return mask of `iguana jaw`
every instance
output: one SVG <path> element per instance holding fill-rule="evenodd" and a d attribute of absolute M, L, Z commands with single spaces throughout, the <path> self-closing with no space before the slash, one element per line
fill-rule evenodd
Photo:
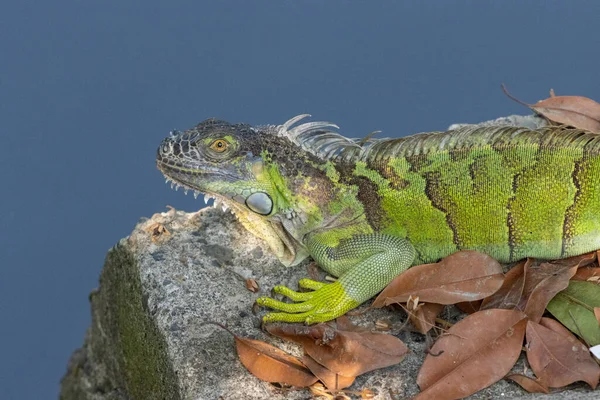
<path fill-rule="evenodd" d="M 232 164 L 224 164 L 217 167 L 209 163 L 203 163 L 195 160 L 191 163 L 183 163 L 179 160 L 174 160 L 166 154 L 159 151 L 157 155 L 157 166 L 166 178 L 166 183 L 171 183 L 171 187 L 176 189 L 183 188 L 184 192 L 193 191 L 195 198 L 201 193 L 205 193 L 205 202 L 214 197 L 215 204 L 220 203 L 223 209 L 231 211 L 247 230 L 267 242 L 272 251 L 285 266 L 294 265 L 306 258 L 307 254 L 300 243 L 293 239 L 286 231 L 277 217 L 271 218 L 265 215 L 261 215 L 248 208 L 248 203 L 265 209 L 269 207 L 268 201 L 272 198 L 264 186 L 254 180 L 253 169 L 261 168 L 261 162 L 251 157 L 241 162 L 236 163 L 237 167 Z M 277 204 L 271 203 L 271 212 L 275 213 Z M 259 199 L 253 203 L 248 200 Z"/>

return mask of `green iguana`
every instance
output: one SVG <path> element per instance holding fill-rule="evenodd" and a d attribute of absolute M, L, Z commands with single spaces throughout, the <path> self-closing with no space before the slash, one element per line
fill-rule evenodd
<path fill-rule="evenodd" d="M 229 207 L 249 231 L 266 241 L 284 265 L 294 265 L 310 255 L 324 270 L 340 279 L 329 284 L 303 279 L 298 285 L 313 291 L 297 292 L 280 285 L 273 289 L 297 303 L 287 303 L 261 296 L 256 302 L 281 312 L 267 314 L 263 320 L 314 323 L 334 319 L 374 296 L 395 277 L 411 266 L 436 261 L 459 250 L 471 249 L 486 253 L 501 262 L 511 262 L 527 257 L 554 259 L 577 255 L 600 248 L 600 135 L 580 130 L 555 127 L 532 130 L 516 127 L 468 127 L 446 132 L 424 133 L 398 139 L 348 139 L 334 131 L 338 126 L 323 122 L 298 123 L 308 115 L 300 115 L 279 126 L 256 127 L 210 119 L 185 132 L 172 132 L 158 148 L 157 165 L 169 182 L 197 194 L 202 192 Z"/>

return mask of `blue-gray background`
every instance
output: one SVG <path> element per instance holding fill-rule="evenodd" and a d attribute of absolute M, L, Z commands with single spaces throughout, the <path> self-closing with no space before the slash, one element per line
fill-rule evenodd
<path fill-rule="evenodd" d="M 107 248 L 130 232 L 138 218 L 164 210 L 166 204 L 192 211 L 204 203 L 167 189 L 154 165 L 155 148 L 171 128 L 185 129 L 208 117 L 219 117 L 233 122 L 280 123 L 299 113 L 312 113 L 316 119 L 334 121 L 350 136 L 360 136 L 376 129 L 391 137 L 444 128 L 454 122 L 474 122 L 527 110 L 503 96 L 498 85 L 505 82 L 514 95 L 530 103 L 546 97 L 551 87 L 559 94 L 583 95 L 600 100 L 600 1 L 567 1 L 493 2 L 480 1 L 376 2 L 306 1 L 290 2 L 108 1 L 0 1 L 0 207 L 0 399 L 54 399 L 70 353 L 81 344 L 90 319 L 87 294 L 95 287 Z"/>

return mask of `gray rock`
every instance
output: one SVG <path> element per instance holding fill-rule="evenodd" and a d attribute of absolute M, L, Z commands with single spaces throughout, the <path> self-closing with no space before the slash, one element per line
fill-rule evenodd
<path fill-rule="evenodd" d="M 260 315 L 253 315 L 252 306 L 258 296 L 268 294 L 272 287 L 280 283 L 295 288 L 298 280 L 307 276 L 307 261 L 293 268 L 284 268 L 264 244 L 241 227 L 232 215 L 209 208 L 192 214 L 173 210 L 140 221 L 132 233 L 109 251 L 100 278 L 99 288 L 90 295 L 92 324 L 88 330 L 82 347 L 73 353 L 62 381 L 60 398 L 64 400 L 179 399 L 307 399 L 312 397 L 307 390 L 283 392 L 251 375 L 238 360 L 232 335 L 208 322 L 220 322 L 240 336 L 267 341 L 295 355 L 301 355 L 301 349 L 295 345 L 270 336 L 260 329 Z M 400 364 L 368 373 L 357 378 L 351 389 L 371 388 L 377 392 L 376 399 L 404 398 L 418 394 L 416 376 L 426 354 L 427 343 L 424 336 L 407 330 L 403 325 L 406 315 L 398 311 L 381 309 L 368 311 L 351 319 L 359 325 L 373 327 L 376 320 L 385 319 L 392 325 L 391 332 L 405 342 L 411 351 Z M 474 399 L 531 398 L 541 396 L 526 393 L 514 383 L 502 380 L 470 397 Z M 564 390 L 543 398 L 586 399 L 598 398 L 585 384 L 575 384 Z M 260 293 L 253 293 L 246 289 L 244 281 L 249 278 L 255 279 L 260 287 Z M 442 318 L 453 321 L 460 315 L 454 308 L 448 307 Z M 523 371 L 523 357 L 513 371 Z"/>

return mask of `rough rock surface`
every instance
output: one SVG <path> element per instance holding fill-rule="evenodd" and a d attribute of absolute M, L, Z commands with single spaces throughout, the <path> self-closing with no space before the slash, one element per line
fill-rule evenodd
<path fill-rule="evenodd" d="M 270 253 L 266 245 L 244 230 L 231 214 L 209 208 L 196 213 L 187 213 L 171 210 L 140 221 L 130 236 L 122 240 L 108 253 L 98 289 L 91 294 L 92 324 L 87 333 L 82 347 L 74 352 L 62 381 L 61 400 L 174 399 L 309 399 L 312 395 L 307 390 L 283 392 L 251 375 L 241 364 L 236 356 L 234 340 L 228 332 L 206 322 L 213 321 L 226 325 L 238 335 L 266 341 L 299 356 L 299 347 L 270 336 L 261 330 L 259 317 L 252 313 L 253 301 L 279 283 L 295 288 L 299 279 L 307 276 L 307 262 L 292 268 L 284 268 Z M 424 336 L 402 328 L 406 316 L 399 311 L 373 310 L 352 318 L 353 322 L 372 327 L 375 320 L 384 319 L 391 323 L 392 333 L 405 342 L 411 351 L 401 364 L 368 373 L 358 378 L 350 389 L 371 388 L 377 392 L 376 399 L 398 399 L 413 396 L 418 392 L 416 377 L 427 347 Z M 531 398 L 541 396 L 527 394 L 514 383 L 501 381 L 470 397 L 474 399 Z M 590 399 L 598 396 L 583 384 L 575 384 L 565 390 L 543 398 Z M 245 289 L 246 278 L 254 278 L 261 288 L 258 294 Z M 448 308 L 443 317 L 452 320 L 458 315 L 454 308 Z M 523 371 L 523 359 L 513 370 Z"/>

